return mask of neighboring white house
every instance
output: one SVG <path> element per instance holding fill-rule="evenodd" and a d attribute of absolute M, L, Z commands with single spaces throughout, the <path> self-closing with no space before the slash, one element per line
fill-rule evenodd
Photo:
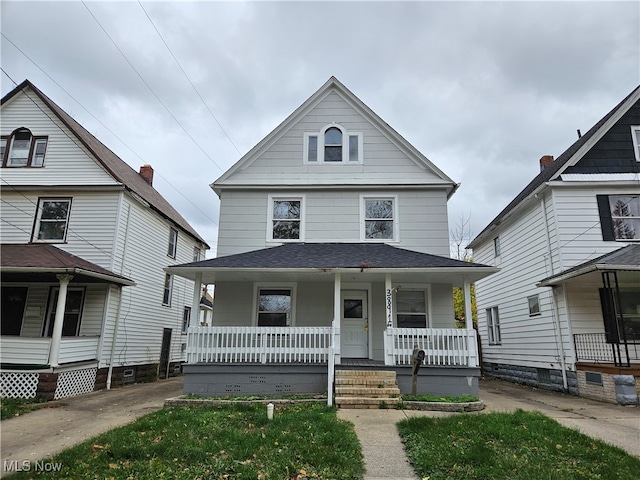
<path fill-rule="evenodd" d="M 500 267 L 499 273 L 476 283 L 479 331 L 482 339 L 483 365 L 486 375 L 546 388 L 622 403 L 637 404 L 640 372 L 640 86 L 555 160 L 550 155 L 540 158 L 541 171 L 523 190 L 470 244 L 476 261 Z"/>
<path fill-rule="evenodd" d="M 166 274 L 163 269 L 168 265 L 203 259 L 207 244 L 174 208 L 152 187 L 153 169 L 146 164 L 137 173 L 27 80 L 5 96 L 1 103 L 1 195 L 0 270 L 2 311 L 1 348 L 1 396 L 6 397 L 32 397 L 37 394 L 49 398 L 59 398 L 130 381 L 142 381 L 168 375 L 185 357 L 186 334 L 192 303 L 193 282 Z"/>
<path fill-rule="evenodd" d="M 333 76 L 274 130 L 211 185 L 221 200 L 217 259 L 167 268 L 168 272 L 216 286 L 212 327 L 190 329 L 185 381 L 186 391 L 213 395 L 235 393 L 326 390 L 334 361 L 339 365 L 375 365 L 409 371 L 414 343 L 427 352 L 425 375 L 432 375 L 427 389 L 457 393 L 477 393 L 478 368 L 475 330 L 469 322 L 466 329 L 455 330 L 452 286 L 465 287 L 498 269 L 449 259 L 447 201 L 459 186 L 380 118 Z"/>

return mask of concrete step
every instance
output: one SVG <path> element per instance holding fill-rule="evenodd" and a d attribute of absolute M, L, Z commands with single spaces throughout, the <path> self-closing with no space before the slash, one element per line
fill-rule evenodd
<path fill-rule="evenodd" d="M 335 386 L 335 392 L 336 396 L 348 396 L 371 397 L 375 398 L 380 397 L 391 397 L 400 395 L 400 391 L 398 387 L 387 387 L 383 388 L 373 387 L 351 386 Z"/>
<path fill-rule="evenodd" d="M 374 409 L 390 407 L 392 408 L 402 400 L 398 397 L 384 397 L 376 398 L 354 397 L 345 396 L 343 397 L 336 396 L 335 401 L 336 406 L 340 408 L 361 409 Z"/>

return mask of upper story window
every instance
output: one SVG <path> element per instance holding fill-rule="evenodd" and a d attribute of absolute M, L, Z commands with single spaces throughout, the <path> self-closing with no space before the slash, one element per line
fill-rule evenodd
<path fill-rule="evenodd" d="M 277 241 L 281 242 L 294 241 L 302 241 L 304 238 L 304 197 L 279 197 L 269 196 L 269 215 L 267 233 L 267 241 Z"/>
<path fill-rule="evenodd" d="M 636 195 L 597 195 L 597 200 L 603 237 L 603 241 L 621 241 L 640 240 L 640 196 Z"/>
<path fill-rule="evenodd" d="M 200 248 L 196 246 L 194 246 L 193 255 L 193 262 L 196 262 L 201 260 L 202 252 Z"/>
<path fill-rule="evenodd" d="M 636 161 L 640 162 L 640 126 L 631 126 L 631 130 L 634 149 L 634 152 Z"/>
<path fill-rule="evenodd" d="M 37 242 L 43 242 L 58 243 L 66 241 L 71 203 L 71 198 L 40 198 L 38 203 L 35 226 L 32 241 Z"/>
<path fill-rule="evenodd" d="M 168 244 L 168 248 L 167 255 L 172 258 L 176 258 L 177 244 L 178 236 L 178 232 L 175 228 L 171 227 L 170 228 L 169 239 Z"/>
<path fill-rule="evenodd" d="M 534 295 L 529 297 L 528 298 L 529 317 L 530 316 L 536 316 L 541 314 L 539 297 L 538 295 Z"/>
<path fill-rule="evenodd" d="M 361 199 L 361 215 L 362 221 L 361 236 L 362 240 L 383 241 L 387 240 L 398 241 L 397 212 L 397 201 L 395 197 L 362 197 Z"/>
<path fill-rule="evenodd" d="M 499 237 L 495 237 L 493 241 L 494 247 L 494 257 L 498 258 L 501 254 L 500 238 Z"/>
<path fill-rule="evenodd" d="M 2 137 L 0 144 L 0 153 L 3 167 L 43 167 L 47 144 L 47 137 L 34 137 L 28 129 L 24 128 L 16 129 L 9 137 Z"/>
<path fill-rule="evenodd" d="M 326 163 L 340 163 L 349 164 L 362 163 L 362 133 L 352 132 L 348 132 L 343 126 L 336 124 L 330 124 L 316 133 L 305 133 L 304 158 L 305 163 L 315 164 Z"/>

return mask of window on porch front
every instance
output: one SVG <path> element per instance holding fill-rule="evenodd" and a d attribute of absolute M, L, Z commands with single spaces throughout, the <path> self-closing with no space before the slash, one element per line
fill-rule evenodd
<path fill-rule="evenodd" d="M 427 328 L 427 308 L 426 295 L 424 290 L 398 290 L 396 293 L 396 326 L 399 328 Z"/>
<path fill-rule="evenodd" d="M 286 326 L 290 325 L 291 312 L 292 308 L 292 293 L 291 289 L 259 289 L 258 300 L 258 326 Z"/>
<path fill-rule="evenodd" d="M 68 288 L 63 323 L 62 336 L 78 336 L 80 328 L 85 294 L 85 288 L 81 287 Z M 51 337 L 53 333 L 56 310 L 59 292 L 59 287 L 53 287 L 50 291 L 47 312 L 47 316 L 43 336 Z"/>
<path fill-rule="evenodd" d="M 24 286 L 7 286 L 3 285 L 1 288 L 1 335 L 19 336 L 21 333 L 28 291 L 28 287 Z"/>

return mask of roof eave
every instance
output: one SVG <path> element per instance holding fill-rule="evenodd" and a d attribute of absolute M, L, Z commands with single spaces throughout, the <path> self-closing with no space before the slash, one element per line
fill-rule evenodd
<path fill-rule="evenodd" d="M 124 286 L 135 286 L 137 283 L 124 277 L 114 276 L 106 274 L 75 267 L 69 268 L 58 268 L 36 267 L 3 267 L 0 268 L 0 272 L 5 273 L 45 274 L 55 274 L 60 275 L 64 274 L 69 275 L 81 275 L 110 283 L 118 284 Z"/>
<path fill-rule="evenodd" d="M 590 273 L 601 271 L 640 271 L 640 265 L 624 265 L 602 264 L 592 264 L 582 268 L 569 272 L 541 280 L 536 286 L 541 287 L 552 287 L 560 284 L 568 280 Z"/>

